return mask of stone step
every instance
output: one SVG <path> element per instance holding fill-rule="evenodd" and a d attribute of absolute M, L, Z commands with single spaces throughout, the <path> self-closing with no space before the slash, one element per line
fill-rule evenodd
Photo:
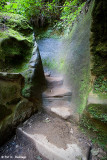
<path fill-rule="evenodd" d="M 79 115 L 75 110 L 75 105 L 71 102 L 71 98 L 69 95 L 68 97 L 58 98 L 54 97 L 56 98 L 44 98 L 43 101 L 42 107 L 44 112 L 45 112 L 54 117 L 58 116 L 59 117 L 62 119 L 69 120 L 67 121 L 71 120 L 75 123 L 78 123 L 79 121 Z"/>
<path fill-rule="evenodd" d="M 63 119 L 67 119 L 71 117 L 73 113 L 73 110 L 71 108 L 71 103 L 68 99 L 67 97 L 67 99 L 61 98 L 48 98 L 44 99 L 43 103 L 43 107 L 44 111 L 53 116 L 57 116 Z"/>
<path fill-rule="evenodd" d="M 60 99 L 56 100 L 56 97 L 54 100 L 54 98 L 52 99 L 48 98 L 50 99 L 46 98 L 48 99 L 44 99 L 48 101 L 45 102 L 45 100 L 43 104 L 42 108 L 43 106 L 43 111 L 50 115 L 54 117 L 56 117 L 56 116 L 62 119 L 69 121 L 73 121 L 74 123 L 78 123 L 79 121 L 79 115 L 76 111 L 75 113 L 75 105 L 70 101 L 64 99 L 64 100 Z"/>
<path fill-rule="evenodd" d="M 22 146 L 26 146 L 28 143 L 30 147 L 31 145 L 32 150 L 38 150 L 41 155 L 49 160 L 76 160 L 80 159 L 85 160 L 87 159 L 87 154 L 89 149 L 87 144 L 79 141 L 77 138 L 75 133 L 73 133 L 73 129 L 71 127 L 71 123 L 64 121 L 58 118 L 54 118 L 49 116 L 50 115 L 43 114 L 39 114 L 33 116 L 28 120 L 22 124 L 22 125 L 17 128 L 17 138 L 19 142 Z"/>
<path fill-rule="evenodd" d="M 47 89 L 44 93 L 43 91 L 42 97 L 45 98 L 58 97 L 71 96 L 72 94 L 70 90 L 68 88 L 64 87 L 60 87 L 60 89 L 58 86 L 57 88 L 49 89 Z"/>
<path fill-rule="evenodd" d="M 45 78 L 46 78 L 47 85 L 49 88 L 58 87 L 56 86 L 61 86 L 63 83 L 63 78 L 61 77 L 52 77 L 46 76 Z"/>
<path fill-rule="evenodd" d="M 42 103 L 43 101 L 42 106 L 43 104 L 43 108 L 49 106 L 62 105 L 70 105 L 71 103 L 71 96 L 66 96 L 64 97 L 55 97 L 43 98 Z"/>
<path fill-rule="evenodd" d="M 73 115 L 73 113 L 70 107 L 70 106 L 65 105 L 61 105 L 57 106 L 59 105 L 55 106 L 51 106 L 47 105 L 49 106 L 44 107 L 44 111 L 45 111 L 49 114 L 55 116 L 57 116 L 61 118 L 66 120 L 71 118 Z"/>

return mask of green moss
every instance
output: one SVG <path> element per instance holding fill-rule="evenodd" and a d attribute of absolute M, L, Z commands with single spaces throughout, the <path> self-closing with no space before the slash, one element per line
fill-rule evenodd
<path fill-rule="evenodd" d="M 106 65 L 106 60 L 107 59 L 103 58 L 97 54 L 93 54 L 95 55 L 92 55 L 92 64 L 91 71 L 93 75 L 100 76 L 104 75 L 106 77 L 107 76 Z"/>
<path fill-rule="evenodd" d="M 65 58 L 64 70 L 65 70 L 66 78 L 68 80 L 68 84 L 71 86 L 73 94 L 72 95 L 72 101 L 75 105 L 75 109 L 74 107 L 75 112 L 79 112 L 81 114 L 86 106 L 88 96 L 90 89 L 90 44 L 89 40 L 90 36 L 91 18 L 91 15 L 93 8 L 94 1 L 90 5 L 89 12 L 88 10 L 87 14 L 83 14 L 79 15 L 79 21 L 73 25 L 72 30 L 69 30 L 70 33 L 69 34 L 63 41 L 62 46 L 63 44 L 63 48 L 62 51 L 63 55 L 67 55 L 63 58 Z"/>
<path fill-rule="evenodd" d="M 4 119 L 6 117 L 12 113 L 12 111 L 11 110 L 6 108 L 6 106 L 0 104 L 0 121 Z"/>
<path fill-rule="evenodd" d="M 11 25 L 11 28 L 18 31 L 19 32 L 21 32 L 25 34 L 26 35 L 28 35 L 32 33 L 32 29 L 29 25 L 28 21 L 27 20 L 24 16 L 17 14 L 7 13 L 4 12 L 0 13 L 0 18 L 2 23 L 2 19 L 6 18 L 5 19 L 5 23 L 6 27 L 10 28 Z"/>
<path fill-rule="evenodd" d="M 26 97 L 27 98 L 31 97 L 31 89 L 32 85 L 31 84 L 27 84 L 27 82 L 25 86 L 22 90 L 22 96 Z"/>
<path fill-rule="evenodd" d="M 81 124 L 82 129 L 92 141 L 93 143 L 97 143 L 98 144 L 106 150 L 106 146 L 107 134 L 107 126 L 106 128 L 107 123 L 103 123 L 100 121 L 93 119 L 88 118 L 90 117 L 86 117 L 86 115 L 83 115 L 81 119 L 80 126 Z"/>
<path fill-rule="evenodd" d="M 85 127 L 85 128 L 89 130 L 90 139 L 91 137 L 92 139 L 92 140 L 100 144 L 101 146 L 106 147 L 107 130 L 107 126 L 106 128 L 107 122 L 107 105 L 105 104 L 89 104 L 86 108 L 82 116 L 80 124 Z"/>
<path fill-rule="evenodd" d="M 57 64 L 55 60 L 56 59 L 52 59 L 52 62 L 48 57 L 47 59 L 43 59 L 42 62 L 44 67 L 48 67 L 50 69 L 56 69 L 57 68 Z"/>
<path fill-rule="evenodd" d="M 12 29 L 10 29 L 7 31 L 7 35 L 10 37 L 16 38 L 16 39 L 20 41 L 25 40 L 30 40 L 26 37 L 23 36 L 25 35 L 22 35 L 18 32 Z"/>
<path fill-rule="evenodd" d="M 107 36 L 106 23 L 106 11 L 107 1 L 105 0 L 95 0 L 94 5 L 94 7 L 92 13 L 91 35 L 90 41 L 91 61 L 91 72 L 95 79 L 93 82 L 93 91 L 101 100 L 101 96 L 103 98 L 107 98 L 107 68 L 106 61 L 107 45 L 106 34 Z M 81 121 L 82 129 L 84 125 L 85 128 L 84 128 L 87 134 L 93 140 L 91 141 L 100 145 L 106 149 L 107 135 L 107 105 L 105 104 L 89 104 L 86 108 L 82 116 Z"/>
<path fill-rule="evenodd" d="M 21 64 L 19 65 L 21 66 L 17 65 L 13 68 L 12 68 L 11 72 L 20 73 L 23 71 L 23 72 L 28 69 L 28 65 L 29 59 L 29 57 L 27 57 L 28 59 L 24 60 L 27 61 Z"/>
<path fill-rule="evenodd" d="M 64 73 L 65 69 L 64 67 L 66 56 L 62 57 L 64 58 L 60 58 L 60 60 L 59 65 L 60 63 L 59 68 L 57 65 L 58 71 L 59 71 Z"/>
<path fill-rule="evenodd" d="M 64 56 L 62 57 L 61 57 L 59 61 L 54 59 L 50 60 L 49 58 L 45 59 L 42 59 L 42 63 L 44 67 L 48 67 L 50 69 L 57 70 L 59 72 L 64 73 L 65 69 L 64 65 L 65 63 L 65 56 Z"/>
<path fill-rule="evenodd" d="M 57 30 L 55 30 L 51 27 L 49 28 L 45 27 L 47 28 L 37 29 L 36 27 L 35 32 L 36 39 L 49 38 L 56 38 L 57 39 L 61 37 L 61 33 Z"/>
<path fill-rule="evenodd" d="M 105 43 L 99 43 L 96 47 L 96 52 L 102 55 L 102 56 L 106 56 L 107 50 L 107 42 L 103 42 Z"/>
<path fill-rule="evenodd" d="M 4 61 L 7 65 L 10 64 L 14 66 L 19 65 L 23 66 L 22 65 L 22 62 L 28 59 L 28 57 L 29 59 L 32 52 L 32 47 L 33 47 L 32 43 L 31 43 L 26 39 L 22 37 L 20 37 L 15 34 L 14 36 L 12 35 L 14 37 L 8 37 L 8 38 L 3 40 L 1 44 L 0 60 Z"/>
<path fill-rule="evenodd" d="M 25 75 L 23 75 L 25 79 L 25 84 L 22 90 L 22 96 L 27 98 L 31 97 L 31 91 L 33 84 L 32 82 L 31 84 L 32 70 L 26 70 L 23 74 Z"/>
<path fill-rule="evenodd" d="M 107 105 L 99 104 L 90 104 L 89 106 L 88 104 L 88 109 L 87 110 L 92 117 L 99 120 L 103 122 L 107 122 Z"/>
<path fill-rule="evenodd" d="M 0 99 L 1 104 L 4 100 L 5 101 L 9 99 L 10 100 L 14 98 L 15 96 L 19 96 L 17 94 L 19 90 L 20 93 L 20 88 L 14 84 L 13 85 L 11 84 L 2 83 L 2 85 L 0 85 L 0 90 L 1 94 Z"/>
<path fill-rule="evenodd" d="M 96 78 L 94 82 L 93 91 L 94 92 L 98 94 L 101 94 L 99 93 L 106 95 L 107 95 L 107 80 L 104 76 L 100 76 Z"/>
<path fill-rule="evenodd" d="M 105 0 L 106 1 L 100 0 L 102 1 L 96 0 L 94 4 L 93 13 L 92 11 L 92 16 L 93 22 L 92 20 L 91 30 L 92 32 L 90 40 L 91 49 L 92 69 L 91 67 L 92 74 L 98 77 L 101 76 L 107 77 L 107 65 L 106 60 L 107 46 L 107 42 L 106 37 L 107 33 L 106 24 L 106 7 L 104 6 L 107 6 L 107 1 Z"/>
<path fill-rule="evenodd" d="M 17 14 L 4 13 L 0 13 L 0 18 L 2 26 L 2 20 L 5 20 L 4 27 L 3 29 L 1 26 L 0 33 L 0 70 L 3 71 L 13 71 L 11 70 L 18 72 L 18 70 L 21 71 L 24 69 L 25 69 L 25 61 L 27 64 L 31 56 L 33 47 L 33 38 L 32 29 L 29 25 L 25 17 L 22 16 Z M 22 66 L 22 70 L 21 68 Z"/>
<path fill-rule="evenodd" d="M 17 39 L 19 41 L 25 41 L 25 40 L 29 42 L 30 43 L 32 43 L 33 35 L 32 34 L 28 36 L 26 36 L 17 31 L 14 30 L 10 28 L 9 29 L 4 31 L 0 32 L 0 42 L 2 43 L 3 40 L 11 37 Z"/>
<path fill-rule="evenodd" d="M 8 38 L 8 35 L 6 33 L 2 32 L 0 32 L 0 42 L 1 44 L 2 40 Z"/>

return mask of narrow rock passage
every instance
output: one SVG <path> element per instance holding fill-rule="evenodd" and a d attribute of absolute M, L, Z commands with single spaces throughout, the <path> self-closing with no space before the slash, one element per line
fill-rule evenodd
<path fill-rule="evenodd" d="M 63 78 L 61 77 L 54 77 L 46 76 L 47 84 L 48 87 L 46 91 L 42 94 L 43 100 L 43 105 L 44 111 L 47 111 L 47 113 L 52 115 L 52 113 L 56 115 L 54 116 L 58 116 L 63 119 L 67 119 L 71 117 L 72 116 L 71 103 L 71 99 L 72 93 L 67 87 L 63 85 Z"/>
<path fill-rule="evenodd" d="M 9 156 L 9 159 L 14 158 L 12 159 L 16 159 L 39 160 L 39 159 L 44 160 L 48 159 L 49 160 L 77 160 L 79 159 L 86 160 L 89 148 L 89 145 L 87 141 L 81 133 L 79 133 L 77 125 L 74 120 L 71 124 L 70 118 L 72 118 L 72 111 L 70 107 L 71 95 L 72 95 L 70 90 L 63 85 L 63 79 L 60 77 L 46 77 L 47 81 L 48 88 L 47 89 L 43 94 L 43 111 L 44 112 L 33 115 L 30 119 L 26 121 L 21 125 L 17 128 L 16 138 L 15 138 L 8 143 L 1 151 L 0 155 L 3 160 L 6 157 L 2 158 L 3 155 Z"/>
<path fill-rule="evenodd" d="M 33 116 L 26 122 L 17 129 L 17 136 L 20 142 L 24 144 L 24 145 L 29 142 L 33 148 L 38 150 L 43 156 L 50 160 L 75 160 L 79 158 L 80 159 L 86 160 L 87 158 L 88 150 L 89 148 L 87 144 L 83 142 L 81 144 L 78 138 L 76 136 L 79 134 L 77 128 L 75 121 L 74 120 L 72 124 L 70 121 L 73 115 L 73 113 L 71 109 L 71 96 L 72 94 L 70 90 L 63 85 L 63 78 L 59 77 L 50 77 L 46 76 L 47 84 L 48 87 L 46 91 L 42 94 L 43 100 L 43 106 L 44 112 L 40 114 Z"/>
<path fill-rule="evenodd" d="M 86 160 L 89 148 L 88 144 L 84 142 L 80 142 L 78 130 L 76 125 L 75 122 L 71 123 L 70 121 L 70 117 L 72 117 L 72 111 L 70 107 L 70 102 L 67 97 L 71 97 L 71 91 L 68 90 L 65 86 L 61 85 L 62 79 L 57 77 L 50 77 L 50 79 L 48 78 L 47 82 L 48 88 L 43 94 L 43 107 L 44 111 L 43 112 L 33 116 L 27 121 L 22 125 L 18 127 L 17 132 L 17 137 L 20 143 L 25 146 L 25 145 L 29 143 L 34 150 L 38 150 L 40 154 L 49 160 L 76 160 L 81 159 Z M 64 102 L 61 104 L 62 100 Z M 57 84 L 57 89 L 56 87 Z M 67 120 L 69 121 L 64 121 Z"/>
<path fill-rule="evenodd" d="M 4 156 L 8 156 L 8 159 L 14 159 L 39 160 L 79 160 L 79 159 L 83 160 L 87 160 L 87 158 L 90 146 L 90 142 L 87 139 L 79 130 L 77 121 L 78 117 L 75 120 L 72 104 L 72 92 L 69 88 L 65 86 L 64 80 L 62 76 L 58 76 L 58 74 L 49 74 L 45 72 L 45 76 L 47 83 L 47 89 L 42 95 L 42 112 L 39 113 L 34 115 L 18 127 L 16 132 L 16 136 L 0 149 L 0 158 L 5 160 L 7 158 Z M 49 69 L 48 72 L 50 72 Z"/>

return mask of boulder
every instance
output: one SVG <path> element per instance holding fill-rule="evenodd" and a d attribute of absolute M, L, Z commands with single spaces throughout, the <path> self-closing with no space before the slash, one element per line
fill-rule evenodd
<path fill-rule="evenodd" d="M 24 85 L 24 78 L 21 74 L 17 73 L 12 73 L 0 72 L 0 145 L 4 143 L 14 132 L 15 128 L 19 123 L 23 121 L 27 118 L 29 118 L 32 113 L 37 110 L 37 106 L 36 104 L 34 108 L 34 104 L 27 99 L 24 98 L 21 94 L 22 89 Z"/>

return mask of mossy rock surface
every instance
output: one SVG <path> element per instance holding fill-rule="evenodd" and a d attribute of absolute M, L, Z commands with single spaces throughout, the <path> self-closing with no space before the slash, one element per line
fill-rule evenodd
<path fill-rule="evenodd" d="M 93 104 L 95 103 L 87 105 L 86 109 L 84 111 L 83 115 L 82 115 L 80 123 L 81 123 L 82 127 L 84 126 L 87 130 L 88 128 L 89 135 L 93 142 L 95 139 L 95 143 L 96 142 L 105 148 L 106 148 L 107 132 L 107 126 L 106 128 L 107 124 L 107 104 Z"/>
<path fill-rule="evenodd" d="M 22 64 L 26 62 L 27 64 L 29 60 L 32 52 L 33 44 L 33 33 L 32 29 L 29 25 L 29 24 L 26 19 L 26 18 L 20 15 L 16 14 L 4 13 L 0 13 L 0 67 L 1 71 L 7 71 L 11 70 L 13 68 L 17 70 L 18 66 L 23 66 Z M 14 73 L 14 70 L 13 71 Z"/>
<path fill-rule="evenodd" d="M 92 63 L 92 69 L 91 67 L 92 74 L 96 76 L 96 77 L 101 76 L 107 77 L 107 35 L 106 37 L 107 33 L 107 26 L 106 28 L 107 24 L 107 1 L 105 0 L 95 0 L 94 6 L 92 14 L 92 19 L 91 32 L 92 32 L 90 40 L 91 47 Z"/>
<path fill-rule="evenodd" d="M 4 23 L 5 27 L 5 29 L 8 28 L 12 28 L 12 29 L 22 33 L 28 35 L 32 33 L 32 26 L 31 28 L 26 18 L 23 16 L 22 15 L 9 13 L 1 12 L 0 15 L 0 24 L 2 27 Z"/>
<path fill-rule="evenodd" d="M 106 123 L 107 123 L 107 104 L 89 104 L 86 109 L 86 111 L 90 116 L 90 117 L 103 122 Z"/>
<path fill-rule="evenodd" d="M 13 73 L 0 72 L 0 103 L 7 106 L 8 109 L 9 106 L 7 105 L 14 105 L 18 103 L 16 102 L 19 102 L 21 98 L 21 90 L 24 84 L 24 78 L 21 74 L 15 73 L 11 74 Z"/>
<path fill-rule="evenodd" d="M 6 117 L 12 113 L 12 111 L 5 106 L 1 104 L 0 105 L 0 121 L 4 119 Z"/>
<path fill-rule="evenodd" d="M 33 114 L 33 103 L 27 100 L 28 99 L 24 99 L 20 101 L 16 106 L 13 120 L 13 123 L 18 124 L 16 123 L 22 122 L 25 118 L 29 118 L 31 114 L 32 112 Z"/>
<path fill-rule="evenodd" d="M 95 78 L 93 88 L 93 92 L 99 95 L 101 96 L 99 97 L 106 97 L 107 99 L 107 79 L 102 75 L 103 76 L 99 76 Z"/>
<path fill-rule="evenodd" d="M 4 143 L 13 133 L 15 129 L 19 123 L 25 120 L 25 119 L 30 117 L 37 109 L 37 103 L 35 103 L 35 105 L 30 101 L 27 99 L 23 98 L 21 93 L 24 83 L 24 78 L 21 74 L 15 73 L 11 74 L 13 73 L 0 72 L 0 145 Z M 36 96 L 35 99 L 36 101 Z M 39 106 L 39 103 L 38 104 Z"/>

